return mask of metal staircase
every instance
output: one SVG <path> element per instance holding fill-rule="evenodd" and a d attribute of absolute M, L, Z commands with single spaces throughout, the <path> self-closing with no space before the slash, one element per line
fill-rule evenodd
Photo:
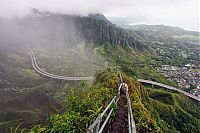
<path fill-rule="evenodd" d="M 113 132 L 108 130 L 110 129 L 105 129 L 106 126 L 111 128 L 110 124 L 113 124 L 108 121 L 111 119 L 111 116 L 114 112 L 114 106 L 111 105 L 116 104 L 118 104 L 118 101 L 121 100 L 120 92 L 118 92 L 118 96 L 114 96 L 110 103 L 108 105 L 103 112 L 99 114 L 99 115 L 96 119 L 89 127 L 87 132 L 90 133 L 97 133 L 108 132 Z M 122 118 L 125 119 L 122 121 L 128 120 L 127 126 L 124 127 L 123 131 L 130 133 L 136 133 L 136 129 L 135 122 L 133 118 L 131 103 L 128 92 L 126 92 L 126 105 L 122 105 L 125 106 L 127 106 L 127 117 Z M 121 85 L 122 81 L 122 77 L 120 73 L 120 84 L 118 86 L 118 90 L 120 90 Z M 111 127 L 113 128 L 115 128 L 115 125 Z M 117 117 L 117 114 L 116 115 Z"/>

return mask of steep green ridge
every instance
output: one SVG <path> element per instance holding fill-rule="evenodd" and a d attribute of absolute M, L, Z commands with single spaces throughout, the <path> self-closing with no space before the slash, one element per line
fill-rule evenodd
<path fill-rule="evenodd" d="M 62 114 L 55 114 L 50 116 L 46 125 L 44 126 L 38 125 L 33 128 L 31 132 L 40 132 L 38 131 L 47 132 L 86 132 L 88 127 L 103 110 L 111 100 L 113 96 L 117 95 L 117 85 L 119 81 L 119 76 L 115 70 L 108 69 L 100 72 L 96 75 L 96 80 L 92 86 L 90 87 L 84 84 L 81 88 L 77 89 L 72 89 L 67 98 L 66 105 L 66 112 Z M 157 124 L 157 123 L 151 114 L 142 102 L 142 98 L 145 98 L 145 90 L 140 88 L 135 80 L 129 77 L 125 77 L 126 82 L 129 84 L 129 90 L 131 95 L 130 95 L 132 102 L 134 118 L 135 118 L 137 127 L 138 127 L 138 131 L 157 131 L 157 132 L 161 131 Z"/>
<path fill-rule="evenodd" d="M 166 91 L 161 89 L 153 89 L 145 88 L 134 79 L 128 76 L 124 75 L 124 80 L 128 83 L 130 96 L 132 102 L 133 114 L 137 129 L 138 132 L 183 132 L 187 133 L 192 132 L 197 133 L 200 129 L 200 122 L 199 113 L 200 106 L 196 103 L 190 99 L 180 94 Z M 66 111 L 62 114 L 54 114 L 50 116 L 46 125 L 37 125 L 32 129 L 32 133 L 41 131 L 44 132 L 85 132 L 90 124 L 93 122 L 98 115 L 107 105 L 114 95 L 117 95 L 117 84 L 119 80 L 119 76 L 116 70 L 107 69 L 98 73 L 96 76 L 96 81 L 90 86 L 87 85 L 87 83 L 83 83 L 81 88 L 71 89 L 71 92 L 68 94 L 65 107 L 66 107 Z"/>
<path fill-rule="evenodd" d="M 147 79 L 163 83 L 168 84 L 175 86 L 176 84 L 173 82 L 169 81 L 162 75 L 156 72 L 154 68 L 151 66 L 152 62 L 152 55 L 153 53 L 144 50 L 143 52 L 140 52 L 140 54 L 137 54 L 129 47 L 114 46 L 109 44 L 104 44 L 100 46 L 95 48 L 98 53 L 103 56 L 108 63 L 108 66 L 116 67 L 125 73 L 130 76 L 133 76 L 138 78 Z"/>
<path fill-rule="evenodd" d="M 37 126 L 33 129 L 38 131 L 39 127 L 43 129 L 44 127 L 46 131 L 51 130 L 59 130 L 69 128 L 67 129 L 75 132 L 84 132 L 89 125 L 95 118 L 99 112 L 103 110 L 106 105 L 116 93 L 118 78 L 117 72 L 106 71 L 96 76 L 97 80 L 91 87 L 83 82 L 81 86 L 77 87 L 80 89 L 72 89 L 74 87 L 66 85 L 66 87 L 58 82 L 45 82 L 38 85 L 35 89 L 41 89 L 48 94 L 55 97 L 55 95 L 59 97 L 61 96 L 62 100 L 66 102 L 66 109 L 64 115 L 60 114 L 51 115 L 48 122 L 46 126 Z M 131 77 L 145 78 L 158 81 L 158 82 L 169 83 L 163 76 L 155 72 L 155 70 L 148 64 L 151 57 L 145 56 L 144 55 L 149 55 L 149 53 L 144 51 L 143 53 L 139 54 L 134 54 L 131 47 L 124 47 L 107 44 L 100 44 L 95 46 L 94 47 L 94 52 L 103 56 L 107 63 L 106 64 L 107 66 L 114 67 L 120 70 Z M 164 119 L 158 117 L 159 115 L 159 111 L 152 113 L 155 107 L 154 107 L 153 103 L 149 104 L 151 100 L 148 99 L 147 92 L 134 80 L 127 78 L 126 80 L 132 89 L 131 97 L 132 101 L 132 105 L 134 109 L 134 117 L 139 131 L 159 132 L 162 131 L 174 132 L 180 129 L 175 129 L 178 127 L 170 127 L 166 124 L 167 120 L 162 120 Z M 191 102 L 187 101 L 184 103 L 180 102 L 182 105 L 187 104 L 194 104 Z M 174 116 L 166 118 L 172 121 L 175 121 Z M 185 107 L 184 110 L 187 110 L 188 113 L 191 107 Z M 106 96 L 103 99 L 97 100 L 104 95 Z M 90 113 L 82 111 L 86 109 L 91 111 L 88 112 Z M 33 114 L 29 113 L 27 116 L 31 115 L 33 116 L 37 113 Z M 91 93 L 91 98 L 86 95 Z M 93 98 L 94 94 L 98 93 L 97 96 Z M 27 73 L 27 69 L 21 71 Z M 80 127 L 78 131 L 77 131 L 75 127 Z M 67 99 L 66 100 L 65 95 L 69 95 Z M 105 100 L 105 105 L 102 106 L 102 102 L 104 103 Z M 198 113 L 198 108 L 194 105 L 196 109 Z M 198 125 L 193 127 L 198 129 Z M 179 115 L 177 119 L 180 119 L 181 116 Z M 29 64 L 26 68 L 30 68 Z M 94 101 L 98 101 L 98 103 L 94 103 Z M 191 114 L 195 116 L 193 111 Z M 74 125 L 71 129 L 70 125 Z M 36 80 L 33 84 L 38 82 Z M 70 89 L 74 90 L 70 92 Z M 58 121 L 62 121 L 59 124 Z M 27 61 L 28 63 L 28 56 Z M 54 85 L 57 84 L 57 86 Z M 183 130 L 186 131 L 186 129 Z"/>
<path fill-rule="evenodd" d="M 51 115 L 48 121 L 46 126 L 42 126 L 38 125 L 33 128 L 31 132 L 37 132 L 43 130 L 43 132 L 86 132 L 87 127 L 93 122 L 101 111 L 107 106 L 109 102 L 113 97 L 113 96 L 117 94 L 117 90 L 118 76 L 115 72 L 111 72 L 110 70 L 106 70 L 106 71 L 98 73 L 96 76 L 96 81 L 90 86 L 87 82 L 83 82 L 82 86 L 79 88 L 75 88 L 70 91 L 67 96 L 66 105 L 65 103 L 66 111 L 62 114 L 57 114 Z"/>
<path fill-rule="evenodd" d="M 191 132 L 196 133 L 200 132 L 200 108 L 199 103 L 197 103 L 191 99 L 183 95 L 177 93 L 169 92 L 165 91 L 161 89 L 151 89 L 147 88 L 149 96 L 149 100 L 148 103 L 146 103 L 148 107 L 157 119 L 159 121 L 159 125 L 164 132 L 172 132 L 170 131 L 177 132 L 182 132 L 186 133 Z"/>
<path fill-rule="evenodd" d="M 130 86 L 132 105 L 134 109 L 134 117 L 139 132 L 174 132 L 179 131 L 186 132 L 199 130 L 199 105 L 183 96 L 164 91 L 160 96 L 158 91 L 148 94 L 149 90 L 145 90 L 134 78 L 140 78 L 147 79 L 175 86 L 175 83 L 167 80 L 164 76 L 155 71 L 155 67 L 164 64 L 180 65 L 190 61 L 198 63 L 198 56 L 193 56 L 198 54 L 199 52 L 195 44 L 189 51 L 193 53 L 187 58 L 182 59 L 179 51 L 173 51 L 176 50 L 171 46 L 178 46 L 176 49 L 181 50 L 184 46 L 187 50 L 188 44 L 172 45 L 174 41 L 163 43 L 155 42 L 156 38 L 151 38 L 153 42 L 142 43 L 137 37 L 140 33 L 131 33 L 114 25 L 103 16 L 98 14 L 85 17 L 55 14 L 50 15 L 25 17 L 23 20 L 19 20 L 13 25 L 17 26 L 17 30 L 14 28 L 12 33 L 4 33 L 7 27 L 12 26 L 12 22 L 7 25 L 0 25 L 1 29 L 0 40 L 1 45 L 0 50 L 0 79 L 1 77 L 0 85 L 1 89 L 0 94 L 2 94 L 0 101 L 0 131 L 9 132 L 12 125 L 7 123 L 17 123 L 15 126 L 22 122 L 21 128 L 29 128 L 36 124 L 41 123 L 41 125 L 35 127 L 33 130 L 56 131 L 61 131 L 65 129 L 76 132 L 84 132 L 88 126 L 103 109 L 115 94 L 118 80 L 118 76 L 116 71 L 107 70 L 96 75 L 96 82 L 90 86 L 88 82 L 70 82 L 52 81 L 38 74 L 32 70 L 30 59 L 21 46 L 22 45 L 33 48 L 39 63 L 43 69 L 56 74 L 75 76 L 91 75 L 98 69 L 105 66 L 115 68 L 125 74 L 125 78 Z M 167 118 L 161 117 L 168 109 L 170 113 Z M 163 55 L 154 50 L 160 48 L 165 51 Z M 175 123 L 184 123 L 183 128 Z M 46 118 L 49 114 L 50 116 L 45 126 Z M 151 34 L 151 36 L 158 37 L 158 34 Z M 65 114 L 55 112 L 65 111 Z M 60 107 L 61 103 L 65 108 Z M 50 115 L 52 112 L 57 114 Z M 188 53 L 185 49 L 183 52 Z M 143 40 L 145 40 L 146 34 Z"/>

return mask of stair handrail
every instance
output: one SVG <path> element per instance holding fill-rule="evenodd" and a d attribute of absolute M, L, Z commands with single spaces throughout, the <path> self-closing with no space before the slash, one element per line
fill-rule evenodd
<path fill-rule="evenodd" d="M 136 127 L 135 122 L 133 118 L 133 116 L 131 102 L 128 91 L 126 91 L 126 95 L 128 108 L 128 125 L 129 133 L 136 133 Z M 119 86 L 118 92 L 119 91 L 120 91 L 121 84 L 123 82 L 122 74 L 120 72 L 120 82 L 121 82 Z"/>
<path fill-rule="evenodd" d="M 113 103 L 117 103 L 118 101 L 118 99 L 116 99 L 116 96 L 114 96 L 110 103 L 108 105 L 105 109 L 96 119 L 88 129 L 87 133 L 93 133 L 95 128 L 96 133 L 102 133 L 110 117 L 113 112 L 113 108 L 111 108 L 111 110 L 109 112 L 108 117 L 107 115 L 106 119 L 102 125 L 101 124 L 103 116 L 105 115 L 105 114 L 110 108 Z M 100 128 L 100 124 L 101 126 Z"/>
<path fill-rule="evenodd" d="M 107 117 L 106 118 L 106 119 L 102 125 L 101 124 L 102 120 L 102 119 L 105 114 L 109 109 L 114 102 L 117 103 L 119 99 L 120 98 L 116 99 L 116 97 L 115 95 L 109 104 L 105 109 L 96 119 L 88 129 L 87 133 L 93 133 L 95 128 L 95 132 L 98 133 L 102 133 L 111 115 L 113 111 L 113 108 L 111 108 L 109 113 Z M 128 123 L 129 133 L 136 133 L 136 127 L 135 122 L 133 118 L 133 116 L 131 104 L 131 100 L 130 100 L 128 91 L 126 91 L 126 95 L 128 108 Z M 120 74 L 120 84 L 118 86 L 118 91 L 120 91 L 121 85 L 123 81 L 123 79 L 121 73 Z M 119 94 L 121 93 L 119 92 L 118 92 Z M 101 125 L 101 127 L 99 126 Z"/>
<path fill-rule="evenodd" d="M 128 107 L 128 121 L 129 133 L 136 133 L 136 127 L 135 122 L 133 118 L 133 116 L 131 104 L 131 100 L 130 100 L 128 91 L 126 91 L 126 95 Z"/>

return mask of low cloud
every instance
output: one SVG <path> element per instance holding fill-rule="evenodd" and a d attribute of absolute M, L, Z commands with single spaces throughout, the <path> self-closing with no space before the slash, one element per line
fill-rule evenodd
<path fill-rule="evenodd" d="M 141 23 L 160 24 L 165 24 L 175 26 L 179 26 L 187 29 L 194 30 L 198 30 L 199 22 L 199 0 L 141 0 L 16 0 L 0 0 L 0 17 L 7 18 L 15 16 L 23 16 L 29 14 L 31 8 L 36 8 L 42 11 L 48 11 L 58 13 L 75 14 L 86 15 L 89 13 L 102 13 L 109 17 L 126 17 L 133 18 L 144 17 L 149 20 Z M 139 21 L 135 23 L 140 23 Z"/>
<path fill-rule="evenodd" d="M 127 5 L 122 3 L 124 3 L 124 2 L 120 0 L 119 1 L 111 0 L 66 0 L 21 0 L 15 1 L 17 0 L 1 0 L 0 3 L 0 16 L 3 17 L 17 16 L 21 16 L 25 15 L 29 13 L 31 8 L 37 8 L 42 11 L 47 11 L 59 13 L 76 14 L 86 15 L 89 13 L 102 13 L 106 11 L 111 7 L 117 7 L 121 5 Z"/>

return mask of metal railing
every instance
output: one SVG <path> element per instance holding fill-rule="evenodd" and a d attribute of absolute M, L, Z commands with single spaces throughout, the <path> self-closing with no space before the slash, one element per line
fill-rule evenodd
<path fill-rule="evenodd" d="M 136 133 L 136 127 L 135 122 L 133 118 L 133 116 L 131 104 L 131 100 L 130 100 L 128 91 L 126 91 L 126 95 L 128 108 L 128 127 L 129 133 Z M 121 73 L 120 74 L 120 81 L 122 84 L 123 80 Z M 119 85 L 118 92 L 120 89 L 121 85 Z"/>
<path fill-rule="evenodd" d="M 154 85 L 159 86 L 163 88 L 170 89 L 168 90 L 176 91 L 185 95 L 199 102 L 200 102 L 200 98 L 199 98 L 196 96 L 189 93 L 176 88 L 171 86 L 156 82 L 148 80 L 140 79 L 138 79 L 138 82 L 151 84 Z"/>
<path fill-rule="evenodd" d="M 87 132 L 90 133 L 102 133 L 107 123 L 110 118 L 110 117 L 113 112 L 113 108 L 111 108 L 113 103 L 117 103 L 119 99 L 115 96 L 106 108 L 96 119 L 90 127 L 89 127 Z M 129 133 L 136 133 L 136 127 L 135 122 L 133 118 L 132 108 L 131 105 L 131 101 L 129 97 L 128 91 L 126 91 L 126 95 L 128 108 L 128 129 Z M 120 74 L 120 84 L 118 86 L 118 93 L 120 97 L 120 89 L 122 81 L 123 81 L 121 73 Z M 110 110 L 105 120 L 102 125 L 102 119 L 103 117 L 109 109 L 110 109 Z"/>
<path fill-rule="evenodd" d="M 114 103 L 117 103 L 118 102 L 118 98 L 117 100 L 115 95 L 114 97 L 107 107 L 106 108 L 96 119 L 90 127 L 89 127 L 87 132 L 90 133 L 95 133 L 93 132 L 98 133 L 102 133 L 107 123 L 110 118 L 112 113 L 113 113 L 113 109 L 111 105 Z M 106 118 L 103 124 L 101 126 L 103 116 L 104 116 L 109 109 L 110 109 L 110 110 L 107 117 Z"/>
<path fill-rule="evenodd" d="M 128 92 L 126 92 L 126 95 L 128 107 L 128 123 L 129 133 L 136 133 L 136 127 L 135 122 L 133 118 L 132 107 L 131 108 L 131 103 Z"/>

